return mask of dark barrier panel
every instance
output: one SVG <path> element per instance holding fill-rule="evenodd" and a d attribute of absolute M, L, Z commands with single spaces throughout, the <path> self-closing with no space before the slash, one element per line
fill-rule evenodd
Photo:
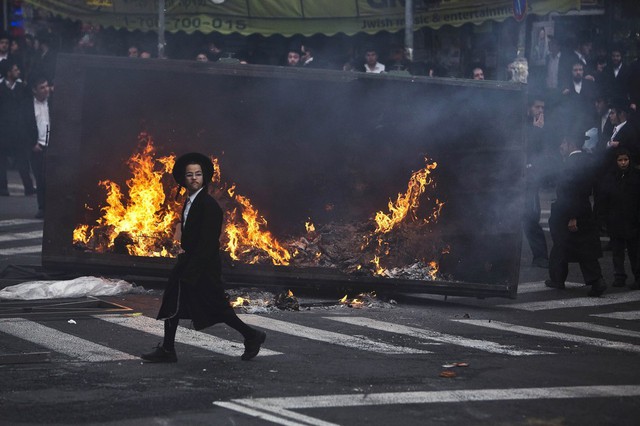
<path fill-rule="evenodd" d="M 434 281 L 352 274 L 321 265 L 314 267 L 255 265 L 225 262 L 225 279 L 241 283 L 320 287 L 331 284 L 370 290 L 398 290 L 463 295 L 515 297 L 518 282 L 521 239 L 525 94 L 521 86 L 513 83 L 381 75 L 245 65 L 67 55 L 59 55 L 48 166 L 47 205 L 42 263 L 47 267 L 99 273 L 164 274 L 173 262 L 169 259 L 83 251 L 72 245 L 72 233 L 77 224 L 93 221 L 106 196 L 96 183 L 107 178 L 122 185 L 131 176 L 125 162 L 137 148 L 138 135 L 144 131 L 152 136 L 159 155 L 199 151 L 219 158 L 224 181 L 235 183 L 269 221 L 269 230 L 281 239 L 298 234 L 310 217 L 319 228 L 325 224 L 365 224 L 394 197 L 405 190 L 411 173 L 425 166 L 425 157 L 437 162 L 431 194 L 444 202 L 439 220 L 431 226 L 417 252 L 430 245 L 437 246 L 440 273 Z"/>

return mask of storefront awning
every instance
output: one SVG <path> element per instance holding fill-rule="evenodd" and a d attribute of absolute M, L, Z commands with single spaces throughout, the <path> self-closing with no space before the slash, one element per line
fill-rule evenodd
<path fill-rule="evenodd" d="M 349 35 L 360 33 L 374 34 L 381 31 L 396 32 L 404 29 L 404 0 L 282 0 L 274 1 L 252 0 L 166 0 L 166 18 L 165 29 L 170 32 L 237 33 L 244 35 L 259 34 L 266 36 L 277 34 L 288 36 L 298 34 L 306 36 L 317 34 L 333 35 L 340 32 Z M 500 22 L 513 17 L 520 18 L 524 13 L 522 8 L 526 8 L 526 14 L 545 15 L 552 12 L 562 13 L 580 9 L 581 0 L 491 0 L 481 1 L 459 0 L 417 1 L 414 15 L 414 29 L 428 28 L 437 29 L 445 25 L 458 26 L 468 23 L 479 24 L 489 20 Z M 130 30 L 158 31 L 158 0 L 24 0 L 34 7 L 58 16 L 91 24 Z"/>

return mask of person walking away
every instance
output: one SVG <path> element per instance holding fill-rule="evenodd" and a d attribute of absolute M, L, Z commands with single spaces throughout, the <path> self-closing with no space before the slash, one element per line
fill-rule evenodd
<path fill-rule="evenodd" d="M 529 105 L 528 114 L 527 137 L 526 153 L 527 161 L 525 175 L 525 211 L 523 217 L 523 229 L 533 255 L 532 266 L 543 268 L 549 267 L 547 246 L 545 236 L 540 223 L 541 210 L 539 193 L 543 172 L 544 154 L 547 134 L 544 119 L 544 100 L 539 96 L 532 96 Z"/>
<path fill-rule="evenodd" d="M 580 148 L 584 140 L 584 135 L 579 131 L 565 135 L 560 146 L 561 153 L 565 159 L 565 171 L 560 175 L 557 185 L 557 199 L 551 206 L 549 225 L 553 242 L 549 259 L 549 273 L 550 279 L 545 281 L 545 286 L 564 290 L 568 272 L 568 262 L 578 262 L 586 285 L 592 286 L 587 296 L 598 297 L 608 288 L 602 276 L 599 258 L 602 254 L 597 223 L 593 214 L 590 198 L 593 191 L 595 173 L 588 157 Z"/>
<path fill-rule="evenodd" d="M 200 153 L 188 153 L 177 159 L 172 172 L 174 178 L 179 185 L 186 188 L 188 195 L 183 212 L 181 228 L 181 246 L 184 252 L 179 255 L 177 261 L 170 274 L 157 319 L 164 321 L 164 338 L 162 344 L 157 346 L 155 350 L 140 356 L 146 362 L 176 362 L 175 337 L 180 319 L 191 319 L 195 330 L 200 330 L 218 323 L 224 323 L 241 333 L 244 339 L 245 350 L 241 357 L 245 361 L 255 358 L 266 338 L 266 333 L 252 328 L 240 320 L 231 306 L 222 286 L 220 248 L 219 239 L 222 231 L 223 213 L 217 202 L 208 192 L 208 186 L 213 176 L 214 168 L 210 159 Z"/>

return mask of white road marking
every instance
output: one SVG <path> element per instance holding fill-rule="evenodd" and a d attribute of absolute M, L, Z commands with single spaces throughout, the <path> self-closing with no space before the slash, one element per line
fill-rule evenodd
<path fill-rule="evenodd" d="M 565 299 L 558 299 L 543 301 L 518 303 L 498 305 L 498 307 L 531 311 L 550 310 L 555 309 L 574 308 L 600 306 L 640 301 L 640 291 L 618 293 L 606 294 L 600 298 L 587 297 L 586 294 L 589 290 L 585 289 L 584 297 Z"/>
<path fill-rule="evenodd" d="M 551 288 L 545 286 L 544 281 L 539 281 L 535 282 L 520 283 L 518 286 L 517 293 L 522 294 L 539 292 L 550 291 L 555 291 L 555 289 Z M 576 288 L 585 287 L 585 284 L 581 283 L 566 282 L 565 285 L 568 288 Z"/>
<path fill-rule="evenodd" d="M 493 329 L 512 332 L 527 335 L 539 337 L 557 339 L 565 341 L 584 344 L 604 348 L 620 350 L 629 352 L 640 353 L 640 346 L 616 341 L 612 341 L 604 339 L 591 337 L 575 335 L 547 330 L 515 325 L 497 321 L 462 319 L 451 320 L 453 321 Z"/>
<path fill-rule="evenodd" d="M 34 219 L 10 219 L 6 220 L 0 220 L 0 227 L 4 227 L 21 225 L 37 223 L 43 224 L 42 220 Z"/>
<path fill-rule="evenodd" d="M 0 249 L 0 255 L 6 256 L 11 255 L 34 254 L 42 252 L 42 245 L 35 245 L 33 246 L 29 246 L 19 247 L 7 249 Z"/>
<path fill-rule="evenodd" d="M 503 354 L 515 356 L 532 355 L 546 355 L 554 353 L 535 350 L 523 350 L 489 341 L 465 338 L 460 336 L 446 334 L 428 329 L 412 327 L 380 321 L 362 317 L 325 317 L 334 321 L 372 328 L 378 330 L 406 335 L 417 338 L 424 339 L 482 350 L 487 352 Z"/>
<path fill-rule="evenodd" d="M 365 337 L 347 335 L 308 327 L 297 324 L 259 316 L 245 314 L 240 316 L 242 320 L 252 325 L 271 330 L 287 334 L 312 340 L 334 344 L 356 349 L 386 354 L 428 354 L 433 352 L 423 350 L 388 344 L 372 340 Z"/>
<path fill-rule="evenodd" d="M 137 359 L 138 357 L 104 346 L 40 324 L 29 320 L 17 318 L 10 318 L 8 319 L 0 319 L 0 332 L 6 333 L 21 339 L 26 340 L 81 361 L 92 362 L 115 361 Z"/>
<path fill-rule="evenodd" d="M 241 355 L 243 350 L 243 343 L 234 342 L 191 329 L 185 327 L 179 326 L 176 335 L 176 342 L 200 348 L 212 352 L 234 357 Z M 107 322 L 157 336 L 161 338 L 164 334 L 164 323 L 149 317 L 143 316 L 124 316 L 102 315 L 96 315 L 94 317 Z M 264 348 L 260 348 L 260 356 L 264 356 L 281 355 L 281 353 Z"/>
<path fill-rule="evenodd" d="M 297 413 L 278 407 L 272 407 L 268 405 L 262 405 L 254 404 L 250 401 L 242 400 L 237 400 L 234 402 L 217 401 L 213 404 L 235 411 L 258 418 L 282 425 L 291 426 L 341 426 L 337 424 L 323 421 L 319 419 Z"/>
<path fill-rule="evenodd" d="M 0 242 L 15 241 L 31 239 L 42 238 L 43 234 L 42 230 L 37 231 L 26 232 L 12 233 L 4 233 L 0 234 Z"/>
<path fill-rule="evenodd" d="M 624 312 L 615 312 L 603 314 L 591 314 L 591 316 L 607 318 L 626 320 L 640 320 L 640 311 L 626 311 Z"/>
<path fill-rule="evenodd" d="M 640 332 L 636 331 L 623 329 L 584 322 L 547 322 L 550 324 L 569 327 L 589 331 L 613 335 L 640 338 Z"/>
<path fill-rule="evenodd" d="M 507 401 L 600 398 L 630 398 L 640 396 L 640 385 L 625 385 L 615 386 L 601 385 L 591 386 L 528 388 L 484 389 L 385 393 L 324 395 L 312 396 L 236 399 L 229 402 L 215 400 L 214 405 L 237 411 L 251 416 L 264 419 L 281 425 L 336 426 L 333 424 L 292 411 L 308 409 L 358 407 L 409 404 L 430 404 L 453 403 Z"/>

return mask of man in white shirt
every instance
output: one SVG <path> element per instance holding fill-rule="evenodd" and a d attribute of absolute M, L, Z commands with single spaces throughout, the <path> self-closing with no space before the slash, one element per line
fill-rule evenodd
<path fill-rule="evenodd" d="M 365 52 L 365 63 L 364 67 L 366 73 L 381 73 L 385 72 L 385 65 L 378 62 L 378 55 L 377 51 L 373 48 L 368 48 Z"/>
<path fill-rule="evenodd" d="M 23 138 L 25 145 L 31 148 L 31 163 L 32 169 L 36 182 L 36 192 L 38 208 L 36 218 L 44 218 L 45 200 L 45 160 L 49 137 L 50 125 L 49 106 L 50 86 L 48 80 L 44 77 L 39 77 L 32 81 L 32 91 L 33 97 L 25 101 L 21 112 L 23 124 Z"/>

